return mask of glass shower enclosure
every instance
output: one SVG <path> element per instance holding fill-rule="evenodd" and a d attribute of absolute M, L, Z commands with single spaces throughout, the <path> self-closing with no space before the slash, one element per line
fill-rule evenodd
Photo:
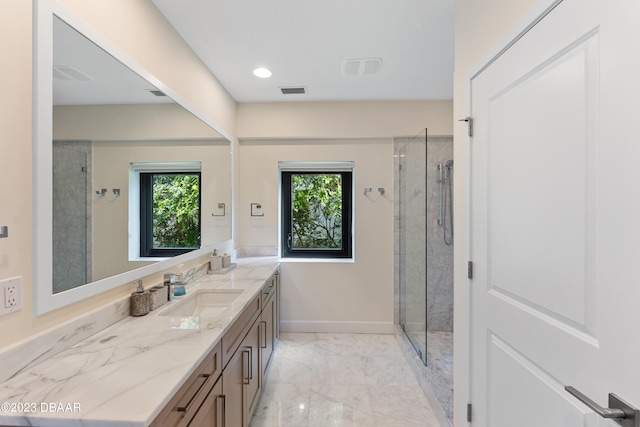
<path fill-rule="evenodd" d="M 395 150 L 398 161 L 397 179 L 398 183 L 398 240 L 399 324 L 424 364 L 438 363 L 447 376 L 452 376 L 453 289 L 453 205 L 452 200 L 453 178 L 453 137 L 429 137 L 426 128 L 415 137 L 402 140 Z"/>
<path fill-rule="evenodd" d="M 426 180 L 426 147 L 427 129 L 408 141 L 398 149 L 399 163 L 398 179 L 399 187 L 399 245 L 400 325 L 415 349 L 423 363 L 427 363 L 426 347 L 427 343 L 426 312 L 427 303 L 426 286 L 426 231 L 425 212 L 427 200 L 427 195 L 425 190 Z"/>

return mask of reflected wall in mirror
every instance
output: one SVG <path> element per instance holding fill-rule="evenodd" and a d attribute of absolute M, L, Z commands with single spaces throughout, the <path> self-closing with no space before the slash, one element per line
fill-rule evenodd
<path fill-rule="evenodd" d="M 201 166 L 201 247 L 212 246 L 231 239 L 231 149 L 229 141 L 130 69 L 59 18 L 53 14 L 52 133 L 52 188 L 51 192 L 52 232 L 52 278 L 38 277 L 38 294 L 61 295 L 84 286 L 153 263 L 157 260 L 142 257 L 134 249 L 139 247 L 139 229 L 135 223 L 139 217 L 136 182 L 130 166 L 134 163 L 200 162 Z M 36 313 L 50 310 L 36 304 Z M 40 288 L 48 282 L 48 291 Z"/>

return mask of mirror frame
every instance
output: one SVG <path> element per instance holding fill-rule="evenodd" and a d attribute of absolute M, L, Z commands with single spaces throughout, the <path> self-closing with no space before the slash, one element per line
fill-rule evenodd
<path fill-rule="evenodd" d="M 33 279 L 33 315 L 38 316 L 104 292 L 145 276 L 157 273 L 209 253 L 211 249 L 206 247 L 169 259 L 112 276 L 66 291 L 54 294 L 52 288 L 52 250 L 53 246 L 52 231 L 52 164 L 53 114 L 52 110 L 53 100 L 53 19 L 54 15 L 65 22 L 106 52 L 156 87 L 229 141 L 231 148 L 233 138 L 226 132 L 160 81 L 116 46 L 55 0 L 40 0 L 33 3 L 33 142 L 33 263 L 32 267 Z M 233 165 L 233 149 L 231 161 Z"/>

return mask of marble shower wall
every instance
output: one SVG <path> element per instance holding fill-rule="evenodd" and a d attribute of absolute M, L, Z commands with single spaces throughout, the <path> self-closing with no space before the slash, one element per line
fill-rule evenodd
<path fill-rule="evenodd" d="M 438 164 L 442 165 L 443 171 L 448 160 L 453 159 L 453 137 L 429 137 L 427 141 L 427 262 L 427 331 L 453 331 L 453 245 L 444 244 L 444 227 L 438 224 L 440 209 L 440 187 L 437 182 L 439 178 Z M 447 191 L 448 197 L 446 201 L 446 216 L 442 219 L 447 228 L 447 241 L 451 243 L 451 211 L 449 202 L 451 195 L 448 191 L 449 183 L 442 189 Z M 453 180 L 451 170 L 449 179 Z"/>
<path fill-rule="evenodd" d="M 73 288 L 91 281 L 91 237 L 92 233 L 91 224 L 91 178 L 92 151 L 91 142 L 73 141 L 54 141 L 53 146 L 53 288 L 54 293 Z"/>
<path fill-rule="evenodd" d="M 453 138 L 449 136 L 428 137 L 426 147 L 424 143 L 424 135 L 418 138 L 395 138 L 394 143 L 394 166 L 395 198 L 394 205 L 395 263 L 394 274 L 396 298 L 395 311 L 395 324 L 401 323 L 413 331 L 444 331 L 451 332 L 453 328 L 453 247 L 445 244 L 443 238 L 443 229 L 438 223 L 440 207 L 437 164 L 441 162 L 443 166 L 453 157 Z M 425 213 L 426 215 L 426 240 L 425 237 Z M 400 164 L 404 169 L 400 173 Z M 427 285 L 425 289 L 425 274 Z"/>

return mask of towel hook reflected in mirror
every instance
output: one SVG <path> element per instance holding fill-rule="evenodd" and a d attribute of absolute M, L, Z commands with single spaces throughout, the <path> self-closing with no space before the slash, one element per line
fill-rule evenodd
<path fill-rule="evenodd" d="M 262 207 L 260 203 L 251 203 L 251 216 L 254 217 L 263 217 L 264 215 L 264 213 L 262 213 Z"/>
<path fill-rule="evenodd" d="M 226 207 L 225 203 L 217 203 L 217 207 L 219 210 L 223 210 L 221 214 L 212 213 L 212 216 L 220 216 L 224 217 L 226 214 Z"/>

